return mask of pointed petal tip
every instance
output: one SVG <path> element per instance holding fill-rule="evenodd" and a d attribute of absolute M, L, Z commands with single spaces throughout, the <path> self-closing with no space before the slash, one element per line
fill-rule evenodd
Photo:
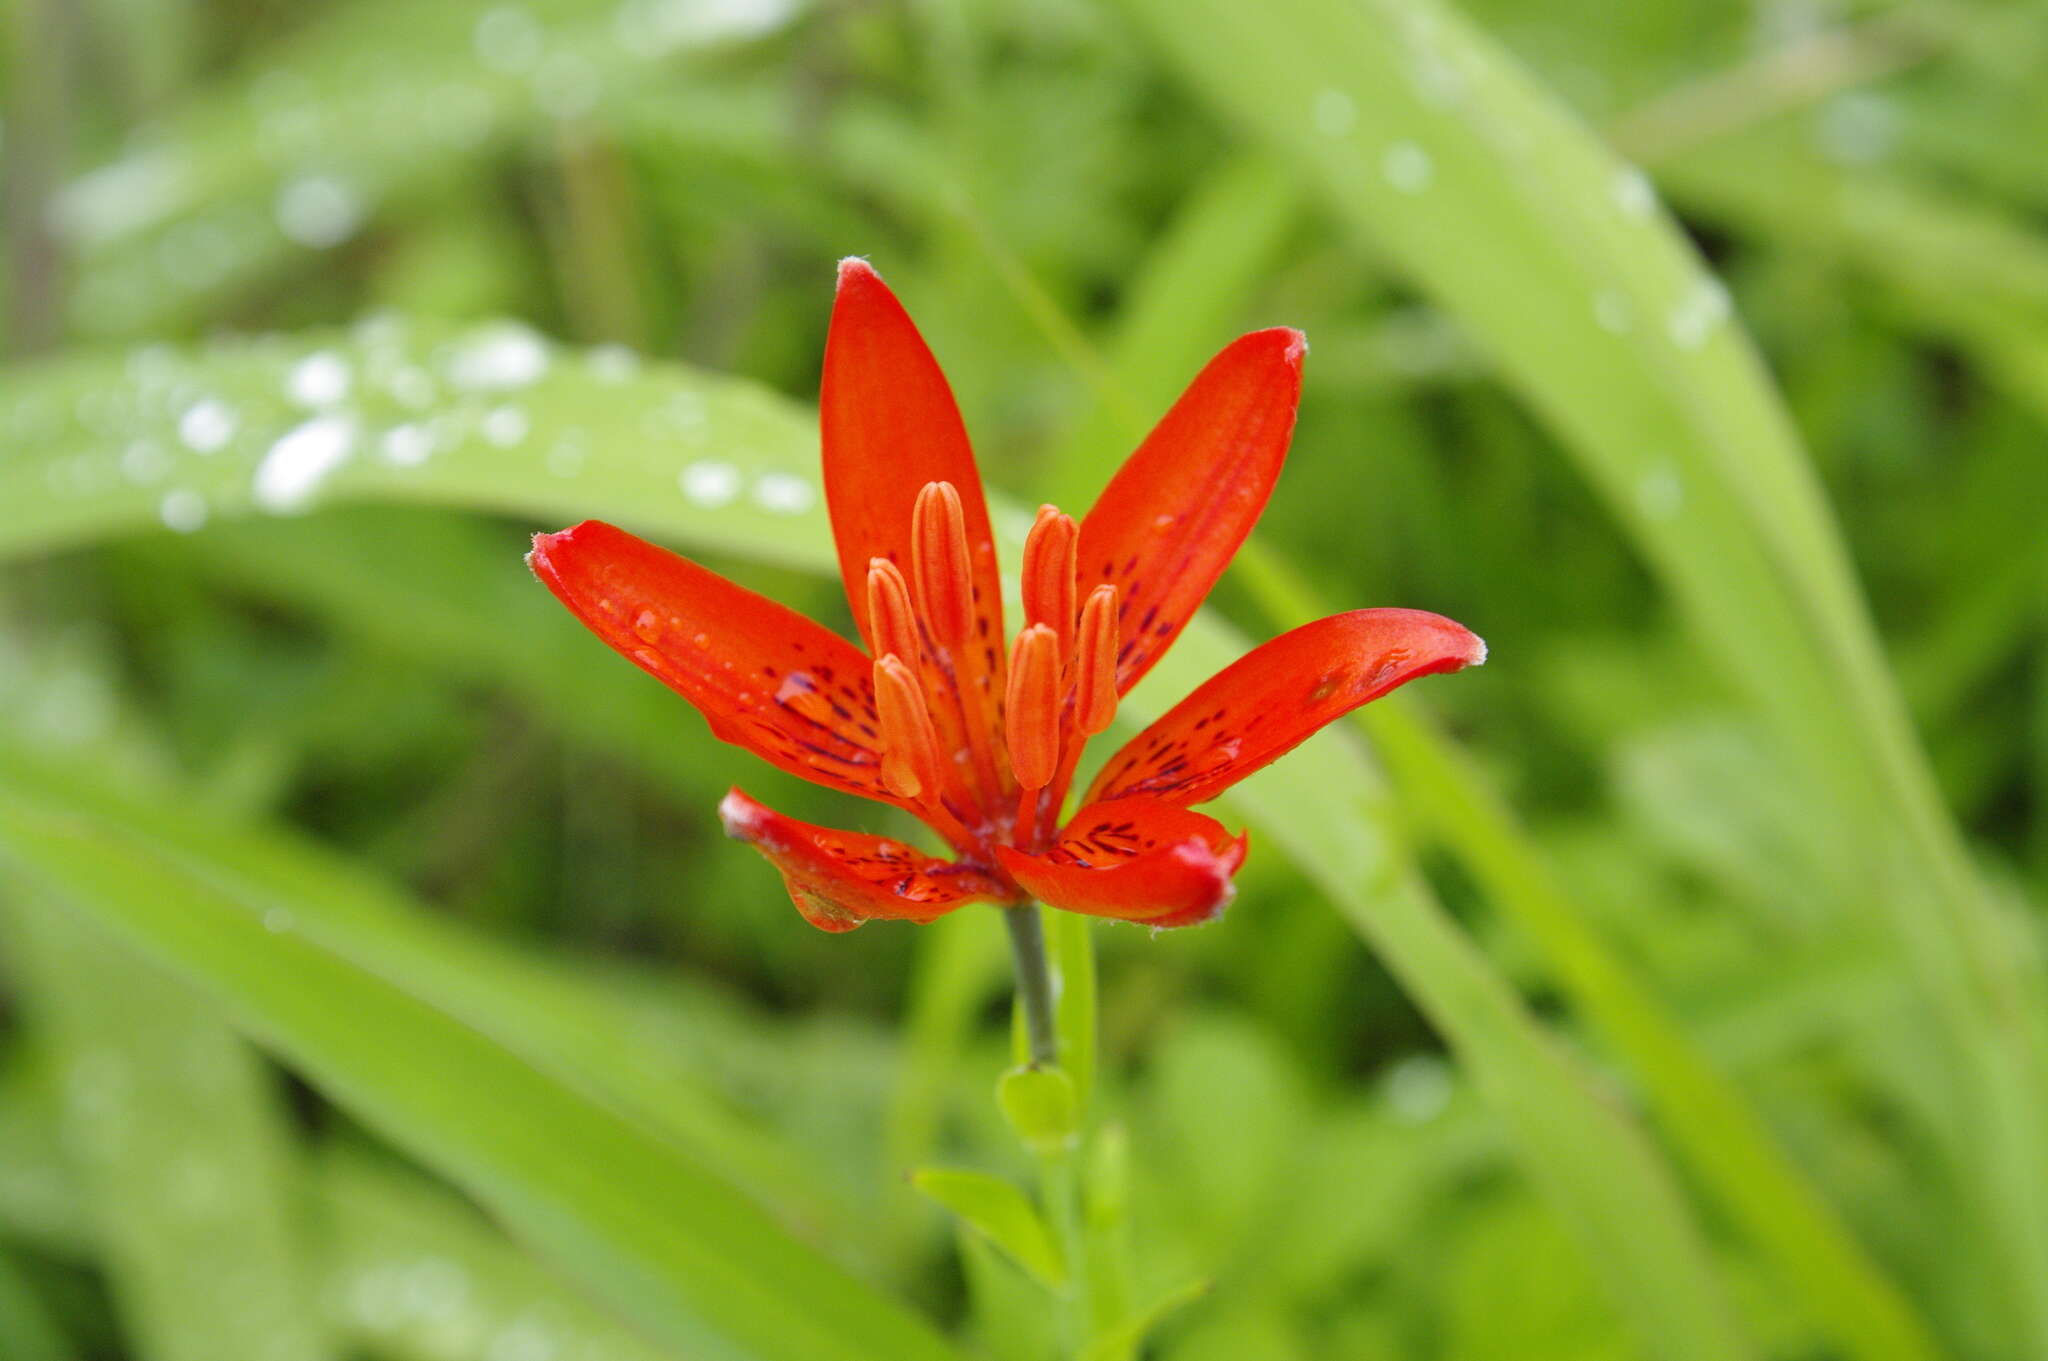
<path fill-rule="evenodd" d="M 721 799 L 717 810 L 725 834 L 732 839 L 751 840 L 758 832 L 763 818 L 769 811 L 756 803 L 735 786 Z"/>
<path fill-rule="evenodd" d="M 1471 637 L 1471 644 L 1466 657 L 1465 665 L 1471 667 L 1483 666 L 1487 662 L 1489 651 L 1488 646 L 1484 639 L 1473 633 Z"/>
<path fill-rule="evenodd" d="M 850 255 L 838 261 L 836 286 L 843 290 L 851 282 L 869 280 L 879 281 L 879 276 L 865 256 Z"/>
<path fill-rule="evenodd" d="M 1236 897 L 1237 887 L 1233 877 L 1236 863 L 1241 863 L 1242 851 L 1238 851 L 1234 862 L 1226 856 L 1221 858 L 1200 842 L 1189 842 L 1173 849 L 1172 856 L 1192 872 L 1210 881 L 1212 888 L 1209 897 L 1167 918 L 1148 923 L 1155 935 L 1162 931 L 1209 924 L 1221 919 Z"/>
<path fill-rule="evenodd" d="M 1237 346 L 1254 347 L 1271 352 L 1283 363 L 1298 369 L 1309 349 L 1306 334 L 1295 327 L 1272 327 L 1244 334 L 1236 341 Z"/>
<path fill-rule="evenodd" d="M 536 533 L 531 536 L 535 551 L 545 551 L 558 545 L 571 543 L 580 535 L 587 538 L 598 532 L 615 529 L 604 521 L 588 519 L 558 531 Z"/>

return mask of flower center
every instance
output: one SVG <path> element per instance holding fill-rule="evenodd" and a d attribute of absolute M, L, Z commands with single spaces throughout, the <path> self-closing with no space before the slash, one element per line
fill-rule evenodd
<path fill-rule="evenodd" d="M 921 489 L 913 509 L 909 573 L 885 557 L 869 562 L 867 596 L 884 784 L 971 858 L 989 864 L 993 845 L 1005 842 L 1036 853 L 1049 841 L 1086 739 L 1109 726 L 1117 706 L 1118 594 L 1114 585 L 1098 586 L 1080 603 L 1077 523 L 1050 505 L 1041 508 L 1024 544 L 1021 589 L 1025 617 L 1002 675 L 1001 654 L 984 644 L 961 497 L 951 482 L 935 481 Z"/>

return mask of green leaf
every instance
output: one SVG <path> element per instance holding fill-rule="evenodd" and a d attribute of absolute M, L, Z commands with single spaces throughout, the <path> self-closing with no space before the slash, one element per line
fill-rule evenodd
<path fill-rule="evenodd" d="M 675 1047 L 652 1040 L 642 1017 L 613 990 L 430 911 L 359 867 L 283 834 L 236 826 L 194 810 L 189 791 L 156 782 L 147 797 L 125 801 L 120 813 L 137 830 L 233 874 L 238 890 L 352 962 L 432 998 L 434 1005 L 657 1132 L 778 1212 L 849 1248 L 866 1240 L 859 1217 L 813 1167 L 776 1132 L 742 1116 Z M 496 651 L 491 631 L 453 633 L 456 647 L 479 641 L 487 660 L 533 643 L 533 634 L 508 627 L 514 647 Z"/>
<path fill-rule="evenodd" d="M 1148 1336 L 1170 1315 L 1204 1296 L 1211 1288 L 1211 1281 L 1198 1279 L 1164 1293 L 1143 1310 L 1092 1339 L 1081 1353 L 1081 1361 L 1134 1361 Z"/>
<path fill-rule="evenodd" d="M 385 1361 L 484 1361 L 493 1356 L 594 1356 L 610 1361 L 660 1361 L 675 1354 L 655 1347 L 607 1314 L 505 1238 L 457 1197 L 415 1175 L 345 1149 L 325 1150 L 315 1176 L 324 1236 L 323 1281 L 336 1326 Z"/>
<path fill-rule="evenodd" d="M 1010 1127 L 1038 1157 L 1051 1157 L 1073 1150 L 1079 1142 L 1082 1123 L 1075 1082 L 1061 1067 L 1026 1065 L 1007 1070 L 998 1081 L 996 1092 L 997 1104 Z"/>
<path fill-rule="evenodd" d="M 101 933 L 33 891 L 12 892 L 0 921 L 13 947 L 23 1002 L 43 1028 L 51 1058 L 63 1075 L 65 1145 L 87 1195 L 99 1257 L 107 1269 L 135 1353 L 152 1361 L 213 1361 L 224 1356 L 266 1356 L 282 1361 L 312 1361 L 332 1354 L 317 1324 L 308 1265 L 297 1234 L 298 1168 L 269 1074 L 210 1002 L 156 966 L 125 951 L 107 950 Z"/>
<path fill-rule="evenodd" d="M 1010 1181 L 974 1171 L 928 1168 L 915 1171 L 910 1178 L 915 1188 L 956 1215 L 964 1222 L 1002 1250 L 1009 1258 L 1049 1289 L 1064 1287 L 1068 1277 L 1067 1265 L 1045 1222 L 1029 1198 Z"/>
<path fill-rule="evenodd" d="M 651 1336 L 697 1354 L 775 1358 L 947 1358 L 954 1352 L 929 1326 L 789 1237 L 759 1206 L 654 1136 L 400 986 L 348 960 L 201 856 L 163 847 L 122 817 L 118 804 L 90 795 L 24 758 L 0 752 L 0 853 L 23 874 L 210 991 L 257 1038 L 357 1117 L 447 1176 Z"/>
<path fill-rule="evenodd" d="M 1115 395 L 1093 407 L 1084 421 L 1049 454 L 1039 477 L 1046 498 L 1070 507 L 1087 503 L 1224 337 L 1236 330 L 1245 299 L 1302 216 L 1302 196 L 1286 166 L 1264 153 L 1247 153 L 1213 171 L 1191 192 L 1129 286 L 1115 332 L 1105 345 L 1106 359 L 1116 381 Z"/>
<path fill-rule="evenodd" d="M 1813 1311 L 1856 1355 L 1884 1361 L 1922 1361 L 1940 1354 L 1926 1326 L 1783 1151 L 1740 1089 L 1713 1067 L 1641 979 L 1603 939 L 1513 818 L 1410 695 L 1397 695 L 1357 712 L 1356 723 L 1372 737 L 1404 799 L 1455 850 L 1492 901 L 1527 931 L 1544 954 L 1546 965 L 1575 1006 L 1629 1066 L 1649 1097 L 1666 1137 L 1733 1218 L 1800 1288 Z M 1279 618 L 1304 618 L 1326 613 L 1284 569 L 1261 557 L 1250 575 L 1254 590 Z"/>
<path fill-rule="evenodd" d="M 153 523 L 191 532 L 215 517 L 257 511 L 290 515 L 324 503 L 370 499 L 520 512 L 551 528 L 570 516 L 597 516 L 687 537 L 695 545 L 813 569 L 833 562 L 819 489 L 814 426 L 802 413 L 757 384 L 642 364 L 623 349 L 565 352 L 516 322 L 457 328 L 379 317 L 342 334 L 222 341 L 197 354 L 161 347 L 69 358 L 15 372 L 0 410 L 0 434 L 18 453 L 0 467 L 0 503 L 14 508 L 20 523 L 0 553 L 15 557 Z"/>
<path fill-rule="evenodd" d="M 1252 819 L 1264 844 L 1277 845 L 1297 863 L 1363 936 L 1451 1046 L 1516 1143 L 1524 1165 L 1571 1223 L 1614 1300 L 1656 1355 L 1695 1361 L 1725 1361 L 1753 1353 L 1736 1325 L 1700 1231 L 1663 1158 L 1635 1121 L 1612 1103 L 1592 1075 L 1535 1021 L 1513 988 L 1437 901 L 1394 844 L 1389 790 L 1353 746 L 1332 732 L 1235 787 L 1223 802 Z M 1197 639 L 1190 631 L 1155 669 L 1185 683 L 1239 654 L 1219 626 Z"/>
<path fill-rule="evenodd" d="M 449 0 L 423 9 L 404 0 L 370 0 L 326 9 L 310 24 L 171 113 L 145 142 L 70 184 L 55 202 L 54 220 L 79 264 L 72 321 L 88 335 L 148 335 L 219 307 L 270 275 L 319 268 L 325 253 L 371 228 L 380 217 L 422 213 L 454 183 L 503 157 L 522 140 L 666 80 L 674 71 L 669 59 L 776 28 L 796 11 L 797 4 L 768 4 L 748 13 L 702 10 L 677 20 L 655 6 L 598 6 L 575 0 L 530 0 L 512 9 L 483 0 Z"/>
<path fill-rule="evenodd" d="M 1845 553 L 1793 431 L 1719 285 L 1665 215 L 1647 178 L 1618 161 L 1470 21 L 1436 0 L 1377 0 L 1351 7 L 1292 0 L 1254 10 L 1222 0 L 1124 0 L 1163 54 L 1234 126 L 1285 156 L 1343 220 L 1451 314 L 1558 435 L 1689 617 L 1699 641 L 1770 722 L 1790 764 L 1814 795 L 1808 817 L 1837 847 L 1894 846 L 1882 864 L 1859 855 L 1899 962 L 1919 978 L 1956 1081 L 1958 1165 L 1968 1169 L 1974 1210 L 1996 1258 L 2014 1335 L 2048 1350 L 2048 1194 L 2030 1164 L 2048 1137 L 2038 968 L 2013 968 L 2009 923 L 1986 895 L 1947 816 L 1889 678 Z"/>

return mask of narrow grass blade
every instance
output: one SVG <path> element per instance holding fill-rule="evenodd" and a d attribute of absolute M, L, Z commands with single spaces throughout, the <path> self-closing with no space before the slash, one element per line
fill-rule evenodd
<path fill-rule="evenodd" d="M 1244 299 L 1303 216 L 1303 195 L 1288 167 L 1265 153 L 1246 153 L 1211 172 L 1189 195 L 1131 283 L 1114 333 L 1105 345 L 1105 364 L 1115 380 L 1117 398 L 1096 403 L 1087 418 L 1046 457 L 1038 482 L 1047 498 L 1081 513 L 1172 398 L 1197 371 L 1202 360 L 1239 329 Z"/>
<path fill-rule="evenodd" d="M 657 1347 L 614 1319 L 512 1243 L 455 1195 L 387 1162 L 343 1149 L 324 1150 L 312 1176 L 320 1210 L 323 1293 L 333 1326 L 383 1361 L 489 1361 L 494 1357 L 602 1357 L 606 1361 L 672 1361 L 677 1353 Z"/>
<path fill-rule="evenodd" d="M 298 1230 L 302 1186 L 278 1098 L 258 1057 L 227 1026 L 214 1005 L 152 963 L 106 947 L 103 936 L 38 892 L 22 888 L 10 893 L 4 917 L 23 999 L 63 1074 L 65 1145 L 87 1196 L 100 1260 L 105 1264 L 135 1354 L 153 1361 L 212 1361 L 225 1356 L 266 1356 L 282 1361 L 316 1361 L 334 1354 L 318 1326 L 307 1257 Z"/>
<path fill-rule="evenodd" d="M 2048 1137 L 2041 994 L 2036 965 L 2013 957 L 2011 926 L 1980 885 L 1906 721 L 1821 494 L 1753 349 L 1731 321 L 1730 300 L 1659 207 L 1649 180 L 1615 158 L 1465 17 L 1435 0 L 1378 0 L 1351 7 L 1290 0 L 1254 11 L 1222 0 L 1125 0 L 1163 54 L 1231 123 L 1286 156 L 1337 213 L 1450 312 L 1563 440 L 1688 616 L 1702 644 L 1773 726 L 1794 774 L 1816 793 L 1810 815 L 1869 856 L 1869 893 L 1884 907 L 1898 959 L 1917 976 L 1949 1058 L 1971 1197 L 2001 1274 L 2014 1335 L 2048 1352 L 2048 1193 L 2035 1171 Z"/>
<path fill-rule="evenodd" d="M 267 1045 L 359 1118 L 446 1175 L 650 1335 L 695 1354 L 832 1361 L 952 1357 L 954 1351 L 929 1326 L 795 1241 L 749 1199 L 645 1132 L 432 1005 L 346 959 L 212 872 L 204 855 L 182 857 L 153 845 L 117 815 L 25 761 L 8 755 L 0 801 L 0 854 L 22 874 L 197 983 Z"/>

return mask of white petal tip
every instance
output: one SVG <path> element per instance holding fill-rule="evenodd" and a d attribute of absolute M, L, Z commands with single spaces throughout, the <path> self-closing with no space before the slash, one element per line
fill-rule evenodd
<path fill-rule="evenodd" d="M 729 792 L 719 803 L 718 812 L 725 834 L 735 839 L 750 840 L 757 836 L 765 810 L 735 789 Z"/>

